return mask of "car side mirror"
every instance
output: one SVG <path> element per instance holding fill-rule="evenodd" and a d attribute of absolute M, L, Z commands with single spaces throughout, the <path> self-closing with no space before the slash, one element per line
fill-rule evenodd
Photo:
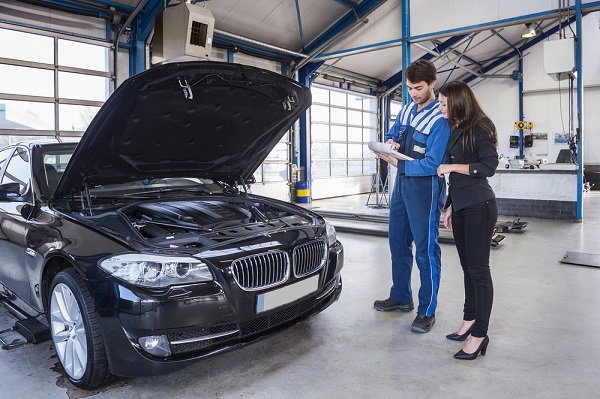
<path fill-rule="evenodd" d="M 0 200 L 9 201 L 14 200 L 20 198 L 20 187 L 19 183 L 13 182 L 10 183 L 0 184 Z"/>
<path fill-rule="evenodd" d="M 246 179 L 245 179 L 244 183 L 247 185 L 256 183 L 256 179 L 253 174 L 250 178 Z"/>

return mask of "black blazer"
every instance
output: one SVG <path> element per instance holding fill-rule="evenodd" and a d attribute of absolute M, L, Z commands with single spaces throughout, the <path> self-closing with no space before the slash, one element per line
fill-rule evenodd
<path fill-rule="evenodd" d="M 482 128 L 475 128 L 475 150 L 463 149 L 462 138 L 462 131 L 458 130 L 453 131 L 446 148 L 446 160 L 448 164 L 469 164 L 469 176 L 453 172 L 449 174 L 449 190 L 445 208 L 452 204 L 454 212 L 468 206 L 495 198 L 495 195 L 486 178 L 494 175 L 499 162 L 495 141 Z"/>

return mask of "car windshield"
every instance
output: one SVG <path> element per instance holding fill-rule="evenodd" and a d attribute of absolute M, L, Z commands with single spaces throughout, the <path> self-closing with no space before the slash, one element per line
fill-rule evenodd
<path fill-rule="evenodd" d="M 146 194 L 176 192 L 186 191 L 193 192 L 218 193 L 223 191 L 222 186 L 209 179 L 204 179 L 184 177 L 177 177 L 173 178 L 167 178 L 147 179 L 131 181 L 117 184 L 109 184 L 95 187 L 90 190 L 90 194 L 97 197 L 116 196 L 142 196 Z"/>
<path fill-rule="evenodd" d="M 183 191 L 213 193 L 220 193 L 224 190 L 221 185 L 209 179 L 204 179 L 192 177 L 164 177 L 162 178 L 149 178 L 141 180 L 128 181 L 123 183 L 109 184 L 94 187 L 90 189 L 90 195 L 97 197 L 134 196 L 155 193 L 179 192 Z M 44 166 L 43 173 L 43 179 L 50 192 L 54 192 L 63 173 L 74 151 L 74 148 L 48 149 L 43 153 L 42 158 Z"/>

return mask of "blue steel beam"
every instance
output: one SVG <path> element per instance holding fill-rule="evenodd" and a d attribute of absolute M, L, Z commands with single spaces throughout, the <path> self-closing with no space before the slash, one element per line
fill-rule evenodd
<path fill-rule="evenodd" d="M 488 65 L 484 66 L 480 71 L 485 74 L 487 72 L 491 71 L 516 56 L 520 56 L 524 51 L 533 46 L 545 40 L 555 33 L 559 30 L 559 25 L 556 25 L 540 35 L 527 42 L 518 48 L 513 50 L 505 55 L 501 56 L 495 61 Z M 471 75 L 464 79 L 463 79 L 465 83 L 468 83 L 477 78 L 479 78 L 475 75 Z M 567 20 L 566 25 L 570 24 L 574 22 L 577 17 L 573 16 Z"/>
<path fill-rule="evenodd" d="M 328 42 L 331 38 L 335 37 L 357 20 L 367 15 L 374 9 L 386 1 L 384 0 L 364 0 L 354 8 L 354 10 L 347 13 L 317 38 L 307 45 L 304 53 L 309 54 Z"/>
<path fill-rule="evenodd" d="M 492 29 L 498 27 L 513 25 L 523 22 L 532 22 L 552 18 L 559 18 L 561 15 L 559 10 L 549 10 L 547 11 L 524 15 L 516 17 L 493 21 L 485 23 L 440 31 L 414 36 L 407 38 L 411 42 L 415 42 L 433 39 L 439 37 L 446 37 L 460 34 L 469 33 Z M 594 1 L 581 5 L 581 10 L 582 14 L 598 11 L 600 10 L 600 1 Z M 575 6 L 568 7 L 572 12 L 575 13 Z"/>
<path fill-rule="evenodd" d="M 298 0 L 295 0 L 295 4 L 296 8 L 298 22 L 299 32 L 301 43 L 301 50 L 304 51 L 305 46 L 304 42 L 304 38 L 301 20 L 301 16 L 299 6 Z"/>
<path fill-rule="evenodd" d="M 468 35 L 460 35 L 458 36 L 452 37 L 440 44 L 435 47 L 435 50 L 439 52 L 443 52 L 463 39 Z M 403 76 L 402 70 L 386 80 L 383 85 L 387 87 L 393 87 L 397 85 L 402 82 Z M 433 58 L 432 54 L 427 53 L 420 58 L 422 59 L 429 60 Z"/>

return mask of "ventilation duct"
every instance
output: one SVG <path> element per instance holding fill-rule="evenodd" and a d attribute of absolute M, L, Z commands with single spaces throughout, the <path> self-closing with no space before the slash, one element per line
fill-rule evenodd
<path fill-rule="evenodd" d="M 210 59 L 215 19 L 210 11 L 204 7 L 186 2 L 166 9 L 155 17 L 155 28 L 152 45 L 152 64 L 193 59 Z"/>

